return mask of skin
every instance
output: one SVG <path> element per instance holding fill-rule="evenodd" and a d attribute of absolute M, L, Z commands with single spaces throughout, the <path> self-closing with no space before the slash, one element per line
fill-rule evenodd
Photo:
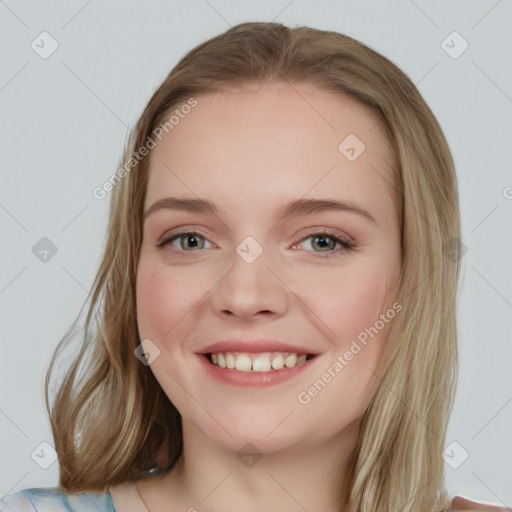
<path fill-rule="evenodd" d="M 339 495 L 345 493 L 341 483 L 349 455 L 354 448 L 361 417 L 380 382 L 376 375 L 389 323 L 307 404 L 301 404 L 296 397 L 319 379 L 365 328 L 371 327 L 393 304 L 400 272 L 399 223 L 384 175 L 390 176 L 390 149 L 373 113 L 353 100 L 324 92 L 309 84 L 281 84 L 198 96 L 198 105 L 153 148 L 144 212 L 156 201 L 169 196 L 203 198 L 214 202 L 222 213 L 215 215 L 167 209 L 156 210 L 145 221 L 137 277 L 137 319 L 141 340 L 149 338 L 161 352 L 149 367 L 183 418 L 184 453 L 177 466 L 165 476 L 137 482 L 137 490 L 150 512 L 163 512 L 172 509 L 210 511 L 310 510 L 339 511 Z M 212 342 L 229 338 L 266 338 L 305 343 L 319 354 L 309 368 L 290 380 L 267 388 L 240 388 L 208 379 L 197 363 L 195 353 Z M 356 201 L 371 213 L 376 223 L 352 212 L 324 211 L 273 222 L 276 209 L 297 198 L 318 198 Z M 309 233 L 327 228 L 336 235 L 356 241 L 355 249 L 326 258 L 342 247 L 329 238 L 324 245 Z M 349 161 L 337 148 L 348 134 L 355 134 L 367 147 L 355 161 Z M 201 232 L 198 249 L 189 249 L 190 238 L 185 236 L 159 249 L 156 244 L 165 234 L 194 229 Z M 236 253 L 236 247 L 251 235 L 264 250 L 250 265 Z M 249 468 L 236 455 L 247 442 L 254 444 L 263 456 Z"/>

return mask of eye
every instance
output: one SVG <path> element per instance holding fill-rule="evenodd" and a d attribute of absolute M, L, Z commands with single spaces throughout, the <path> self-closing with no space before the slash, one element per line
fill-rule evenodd
<path fill-rule="evenodd" d="M 319 232 L 313 232 L 299 242 L 302 243 L 309 239 L 313 239 L 310 244 L 314 250 L 311 252 L 320 253 L 326 253 L 325 255 L 317 254 L 321 257 L 327 257 L 340 256 L 354 249 L 355 243 L 328 232 L 321 231 Z M 156 244 L 158 248 L 163 248 L 169 245 L 173 246 L 177 251 L 188 252 L 196 252 L 209 247 L 205 247 L 205 244 L 211 243 L 202 235 L 196 231 L 184 231 L 186 232 L 174 233 L 164 237 Z M 173 244 L 178 240 L 179 248 Z M 291 248 L 296 249 L 298 244 L 294 244 Z M 335 248 L 337 243 L 340 247 Z M 319 249 L 318 252 L 315 248 Z"/>
<path fill-rule="evenodd" d="M 162 248 L 168 245 L 173 245 L 174 241 L 178 240 L 180 246 L 178 250 L 182 249 L 186 252 L 193 252 L 204 248 L 206 240 L 201 234 L 195 231 L 188 231 L 186 232 L 176 233 L 165 237 L 157 243 L 157 247 Z"/>
<path fill-rule="evenodd" d="M 327 254 L 318 256 L 323 257 L 329 257 L 340 256 L 354 249 L 355 243 L 344 239 L 328 232 L 315 232 L 310 234 L 305 238 L 301 240 L 301 243 L 309 239 L 313 239 L 310 244 L 312 248 L 319 248 L 319 251 L 314 250 L 313 252 L 322 252 Z M 342 247 L 335 249 L 336 244 L 338 244 Z M 296 248 L 298 244 L 295 244 L 292 248 Z"/>

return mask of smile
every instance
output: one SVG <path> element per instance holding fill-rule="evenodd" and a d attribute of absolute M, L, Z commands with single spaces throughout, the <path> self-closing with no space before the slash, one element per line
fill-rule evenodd
<path fill-rule="evenodd" d="M 296 353 L 282 352 L 264 352 L 260 353 L 238 352 L 219 352 L 207 354 L 208 359 L 212 364 L 224 369 L 230 369 L 245 372 L 267 372 L 273 370 L 280 370 L 284 368 L 292 368 L 303 365 L 305 362 L 313 357 L 312 355 Z"/>

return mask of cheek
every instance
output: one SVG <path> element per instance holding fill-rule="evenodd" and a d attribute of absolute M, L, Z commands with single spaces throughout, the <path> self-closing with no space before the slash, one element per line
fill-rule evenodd
<path fill-rule="evenodd" d="M 193 318 L 199 318 L 206 312 L 210 298 L 210 292 L 215 286 L 226 271 L 207 264 L 189 265 L 173 265 L 165 262 L 157 255 L 146 254 L 142 249 L 137 272 L 136 292 L 137 302 L 137 322 L 141 339 L 147 338 L 154 339 L 157 344 L 162 343 L 167 350 L 177 349 L 177 344 L 171 341 L 185 338 L 190 330 L 194 328 Z"/>
<path fill-rule="evenodd" d="M 196 305 L 205 292 L 200 287 L 201 279 L 192 279 L 189 271 L 179 271 L 174 268 L 165 265 L 153 258 L 141 256 L 138 269 L 136 293 L 137 299 L 137 319 L 141 338 L 155 338 L 163 341 L 164 336 L 178 323 L 179 319 L 184 317 L 194 304 Z"/>
<path fill-rule="evenodd" d="M 305 408 L 310 414 L 322 416 L 326 435 L 339 429 L 340 424 L 347 424 L 362 415 L 380 382 L 374 375 L 378 370 L 390 320 L 383 322 L 380 317 L 392 306 L 386 302 L 390 277 L 383 269 L 383 265 L 375 260 L 364 265 L 361 259 L 361 265 L 339 270 L 337 274 L 327 281 L 329 285 L 304 288 L 315 291 L 305 296 L 322 320 L 335 334 L 330 333 L 332 345 L 328 358 L 315 377 L 302 391 L 300 403 L 308 402 Z M 310 281 L 303 286 L 312 285 Z"/>
<path fill-rule="evenodd" d="M 392 280 L 388 274 L 389 269 L 385 269 L 382 263 L 361 260 L 358 264 L 344 267 L 330 273 L 325 280 L 314 278 L 301 277 L 301 294 L 315 312 L 330 330 L 330 337 L 337 340 L 337 344 L 342 345 L 348 343 L 366 328 L 373 326 L 380 316 L 388 308 L 389 292 L 388 287 Z"/>

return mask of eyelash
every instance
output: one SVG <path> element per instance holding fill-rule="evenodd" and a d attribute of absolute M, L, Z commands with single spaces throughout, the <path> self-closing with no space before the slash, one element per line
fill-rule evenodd
<path fill-rule="evenodd" d="M 325 255 L 317 251 L 306 251 L 309 252 L 314 252 L 323 258 L 328 258 L 340 256 L 355 249 L 355 243 L 339 237 L 331 233 L 324 231 L 316 231 L 310 233 L 305 237 L 295 244 L 293 245 L 294 247 L 299 244 L 312 237 L 322 237 L 329 238 L 340 244 L 343 247 L 329 251 Z M 163 249 L 173 241 L 185 235 L 200 236 L 198 237 L 206 239 L 207 238 L 197 231 L 183 231 L 185 232 L 175 233 L 167 237 L 165 237 L 156 244 L 157 247 Z M 185 252 L 197 252 L 201 250 L 191 250 L 189 251 L 182 251 Z"/>

